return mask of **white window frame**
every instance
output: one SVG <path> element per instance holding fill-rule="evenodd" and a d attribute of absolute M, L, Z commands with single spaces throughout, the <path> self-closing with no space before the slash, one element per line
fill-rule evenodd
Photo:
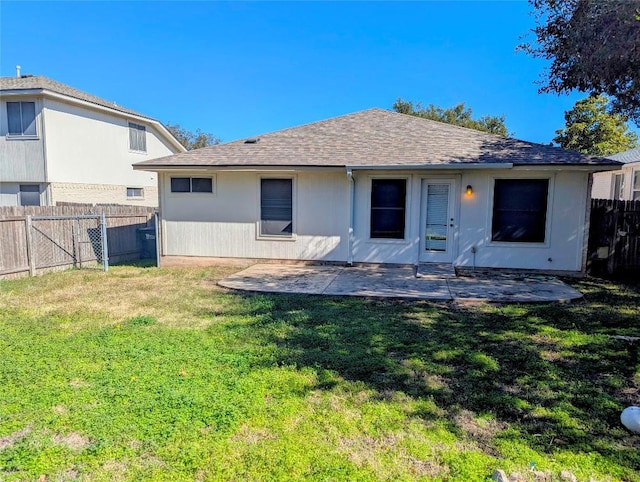
<path fill-rule="evenodd" d="M 279 174 L 273 173 L 258 175 L 256 181 L 256 240 L 267 241 L 283 241 L 288 242 L 297 240 L 298 219 L 297 200 L 297 176 L 292 174 L 286 173 Z M 291 179 L 292 183 L 292 233 L 277 235 L 262 234 L 261 227 L 261 181 L 264 179 Z"/>
<path fill-rule="evenodd" d="M 210 197 L 215 196 L 217 192 L 216 175 L 214 174 L 210 174 L 204 175 L 200 173 L 180 174 L 174 174 L 172 173 L 167 176 L 166 185 L 168 195 L 172 197 L 187 197 L 191 198 L 195 196 L 200 197 Z M 192 182 L 193 178 L 206 178 L 211 179 L 212 187 L 212 192 L 196 192 L 192 191 Z M 172 191 L 171 186 L 171 178 L 188 178 L 190 182 L 190 191 L 176 192 Z"/>
<path fill-rule="evenodd" d="M 621 200 L 625 198 L 624 194 L 625 194 L 624 190 L 625 186 L 625 173 L 621 171 L 619 172 L 614 172 L 612 176 L 611 195 L 611 199 L 616 200 Z M 621 178 L 620 188 L 616 193 L 616 179 Z"/>
<path fill-rule="evenodd" d="M 410 220 L 411 220 L 412 194 L 413 183 L 411 175 L 395 175 L 389 174 L 387 175 L 372 175 L 368 176 L 367 206 L 366 237 L 367 243 L 380 244 L 398 244 L 405 245 L 411 243 L 411 238 L 409 234 L 411 229 Z M 371 199 L 373 184 L 373 180 L 405 180 L 406 184 L 405 203 L 405 221 L 404 238 L 371 238 Z"/>
<path fill-rule="evenodd" d="M 33 187 L 37 188 L 38 199 L 38 203 L 36 206 L 42 206 L 42 197 L 41 199 L 42 191 L 40 184 L 24 184 L 20 183 L 18 187 L 18 206 L 33 206 L 35 205 L 31 204 L 26 205 L 22 203 L 22 197 L 23 193 L 34 193 L 37 191 L 23 191 L 23 187 Z"/>
<path fill-rule="evenodd" d="M 129 145 L 129 151 L 136 153 L 147 153 L 147 141 L 146 137 L 147 130 L 145 125 L 129 121 L 128 123 Z M 141 138 L 144 145 L 143 144 L 143 149 L 137 149 L 138 146 L 132 146 L 132 128 L 136 134 L 136 139 L 139 141 Z M 142 137 L 138 137 L 140 132 L 143 133 Z"/>
<path fill-rule="evenodd" d="M 38 116 L 38 103 L 34 100 L 8 100 L 5 102 L 6 122 L 6 139 L 39 139 Z M 22 104 L 26 103 L 30 103 L 34 105 L 34 120 L 35 134 L 25 134 L 24 132 L 20 134 L 9 133 L 9 103 L 15 103 L 20 104 L 20 113 L 21 129 L 25 128 L 23 127 L 22 111 Z"/>
<path fill-rule="evenodd" d="M 518 176 L 514 175 L 510 176 L 495 176 L 490 178 L 487 218 L 485 243 L 489 246 L 516 248 L 550 248 L 552 233 L 552 218 L 555 180 L 555 175 L 531 173 Z M 547 207 L 545 225 L 545 239 L 543 243 L 527 242 L 493 241 L 492 237 L 493 219 L 494 196 L 495 180 L 505 180 L 548 179 Z"/>
<path fill-rule="evenodd" d="M 127 186 L 126 189 L 126 194 L 127 199 L 144 199 L 145 197 L 145 191 L 143 187 L 135 186 Z M 129 195 L 129 190 L 138 190 L 140 191 L 140 195 Z"/>
<path fill-rule="evenodd" d="M 640 200 L 640 169 L 633 169 L 632 172 L 631 185 L 631 189 L 630 200 Z M 638 176 L 638 184 L 636 187 L 636 176 Z M 636 195 L 638 196 L 636 199 Z"/>

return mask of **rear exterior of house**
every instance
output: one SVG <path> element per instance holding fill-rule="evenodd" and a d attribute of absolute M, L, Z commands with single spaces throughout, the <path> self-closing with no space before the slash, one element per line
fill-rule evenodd
<path fill-rule="evenodd" d="M 610 156 L 607 158 L 624 163 L 620 170 L 595 173 L 593 179 L 592 197 L 595 199 L 606 199 L 630 201 L 640 200 L 640 147 Z"/>
<path fill-rule="evenodd" d="M 139 164 L 135 168 L 157 170 L 159 182 L 163 257 L 167 262 L 172 257 L 214 258 L 220 257 L 350 263 L 387 263 L 410 264 L 438 262 L 470 267 L 523 268 L 551 271 L 582 271 L 585 253 L 591 172 L 610 168 L 618 163 L 500 137 L 378 109 L 370 110 L 260 136 Z"/>
<path fill-rule="evenodd" d="M 0 78 L 0 205 L 54 205 L 61 202 L 123 204 L 158 206 L 157 179 L 155 173 L 134 171 L 131 167 L 133 163 L 186 151 L 176 139 L 156 120 L 44 77 L 25 76 Z"/>

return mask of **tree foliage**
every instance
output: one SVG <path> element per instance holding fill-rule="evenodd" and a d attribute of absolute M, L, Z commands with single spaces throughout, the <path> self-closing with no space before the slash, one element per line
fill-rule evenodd
<path fill-rule="evenodd" d="M 419 102 L 414 106 L 413 102 L 398 98 L 393 105 L 393 109 L 397 112 L 468 128 L 486 132 L 503 136 L 509 135 L 505 122 L 505 116 L 486 116 L 476 119 L 472 119 L 472 109 L 467 107 L 462 103 L 450 108 L 443 108 L 430 104 L 425 108 Z"/>
<path fill-rule="evenodd" d="M 209 146 L 219 144 L 220 140 L 212 134 L 204 132 L 199 128 L 194 132 L 186 129 L 177 124 L 166 123 L 165 126 L 169 131 L 187 150 L 191 150 Z"/>
<path fill-rule="evenodd" d="M 566 128 L 555 131 L 557 135 L 553 140 L 561 147 L 582 152 L 588 154 L 604 156 L 634 148 L 637 144 L 638 136 L 633 132 L 628 130 L 625 116 L 620 114 L 607 112 L 608 98 L 603 95 L 587 97 L 578 101 L 573 108 L 565 113 Z"/>
<path fill-rule="evenodd" d="M 537 27 L 533 30 L 537 41 L 524 43 L 519 48 L 536 57 L 550 60 L 551 64 L 544 76 L 540 92 L 568 92 L 575 89 L 595 95 L 603 93 L 613 97 L 612 107 L 615 112 L 622 113 L 636 122 L 640 123 L 640 0 L 528 0 L 535 10 Z"/>

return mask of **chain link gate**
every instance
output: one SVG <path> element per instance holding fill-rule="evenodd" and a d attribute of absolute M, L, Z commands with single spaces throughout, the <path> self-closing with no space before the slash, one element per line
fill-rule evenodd
<path fill-rule="evenodd" d="M 108 272 L 107 226 L 106 215 L 101 215 L 49 216 L 31 216 L 27 218 L 27 232 L 30 264 L 29 269 L 32 276 L 36 275 L 36 270 L 47 267 L 64 269 L 70 267 L 82 269 L 100 269 Z"/>

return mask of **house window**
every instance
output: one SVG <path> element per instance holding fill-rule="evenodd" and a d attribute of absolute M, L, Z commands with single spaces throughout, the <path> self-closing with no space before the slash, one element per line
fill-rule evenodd
<path fill-rule="evenodd" d="M 127 187 L 127 198 L 143 198 L 144 196 L 144 190 L 143 188 L 131 187 Z"/>
<path fill-rule="evenodd" d="M 613 195 L 613 199 L 618 200 L 624 199 L 624 173 L 615 173 L 614 176 Z"/>
<path fill-rule="evenodd" d="M 633 172 L 633 178 L 632 195 L 631 199 L 635 201 L 640 200 L 640 170 L 637 170 Z"/>
<path fill-rule="evenodd" d="M 404 239 L 405 235 L 406 186 L 406 179 L 373 179 L 371 193 L 370 234 L 370 238 Z"/>
<path fill-rule="evenodd" d="M 549 179 L 495 179 L 494 191 L 492 229 L 492 241 L 504 242 L 543 243 L 545 240 L 546 228 L 547 206 Z"/>
<path fill-rule="evenodd" d="M 134 151 L 146 152 L 146 130 L 145 126 L 133 123 L 129 123 L 129 131 L 130 149 Z"/>
<path fill-rule="evenodd" d="M 39 185 L 20 185 L 19 196 L 19 202 L 21 206 L 40 206 L 40 189 Z"/>
<path fill-rule="evenodd" d="M 8 132 L 9 136 L 37 136 L 35 118 L 35 102 L 7 102 Z"/>
<path fill-rule="evenodd" d="M 171 192 L 176 193 L 213 193 L 213 179 L 210 177 L 205 178 L 195 177 L 171 177 Z"/>
<path fill-rule="evenodd" d="M 291 236 L 293 233 L 293 181 L 291 178 L 280 179 L 272 178 L 262 178 L 260 186 L 260 234 L 268 236 Z"/>

